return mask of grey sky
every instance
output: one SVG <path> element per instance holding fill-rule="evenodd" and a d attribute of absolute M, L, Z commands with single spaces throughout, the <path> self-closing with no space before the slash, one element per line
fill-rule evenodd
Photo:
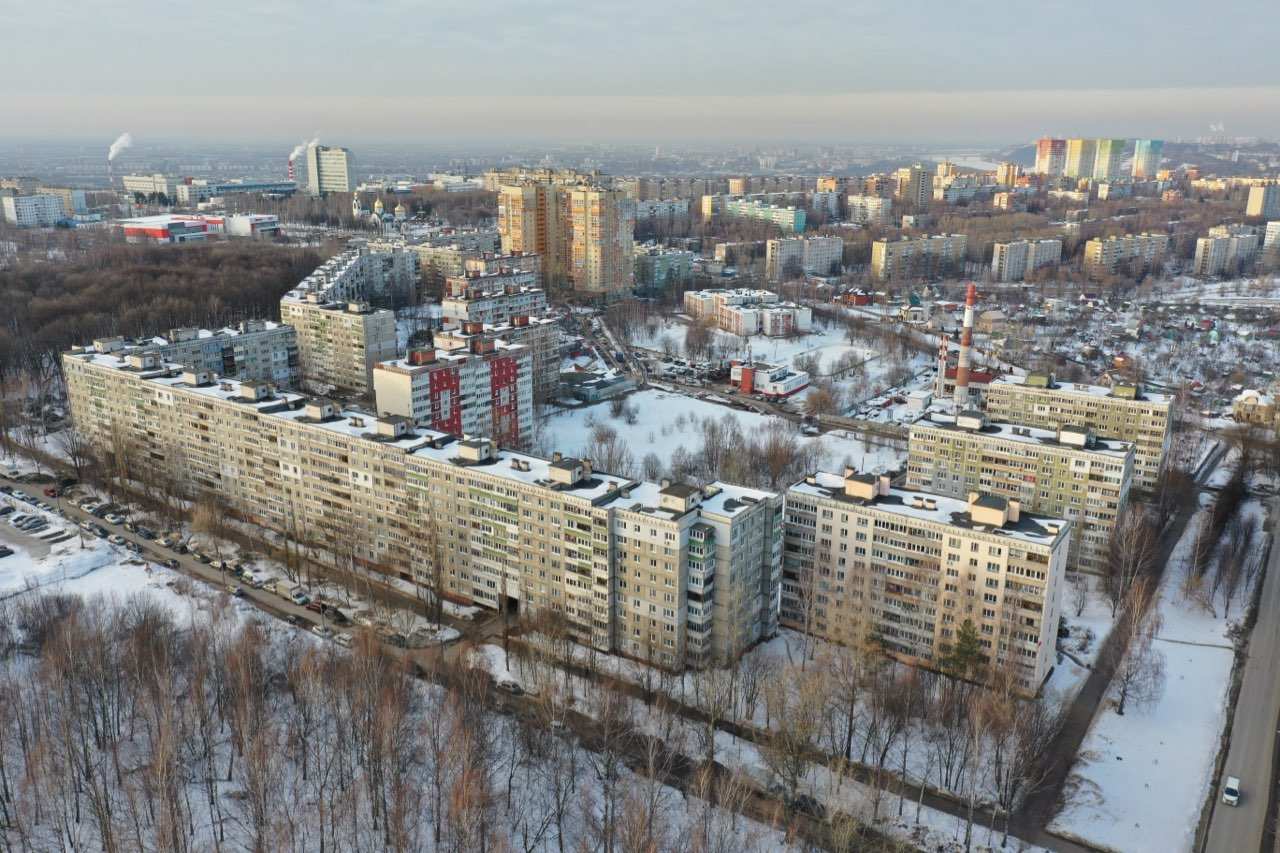
<path fill-rule="evenodd" d="M 989 0 L 852 0 L 811 4 L 738 0 L 600 0 L 572 3 L 549 0 L 266 0 L 184 4 L 165 0 L 0 0 L 0 31 L 10 35 L 0 89 L 1 136 L 121 130 L 172 135 L 217 133 L 228 138 L 321 133 L 402 139 L 429 131 L 454 137 L 505 132 L 517 135 L 597 138 L 732 135 L 731 121 L 745 138 L 841 135 L 989 139 L 1049 132 L 1175 135 L 1202 132 L 1215 120 L 1239 134 L 1280 134 L 1280 52 L 1274 48 L 1280 5 L 1266 0 L 1144 0 L 996 2 Z M 563 124 L 585 110 L 592 114 L 576 129 Z"/>

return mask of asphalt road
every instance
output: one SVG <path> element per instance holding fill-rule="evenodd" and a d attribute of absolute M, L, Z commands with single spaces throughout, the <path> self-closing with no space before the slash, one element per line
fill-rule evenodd
<path fill-rule="evenodd" d="M 1273 768 L 1280 716 L 1280 563 L 1280 548 L 1276 544 L 1276 531 L 1273 527 L 1271 550 L 1261 595 L 1257 620 L 1249 644 L 1241 688 L 1235 711 L 1227 760 L 1223 769 L 1223 776 L 1237 776 L 1241 782 L 1241 797 L 1238 807 L 1226 806 L 1220 799 L 1221 782 L 1213 811 L 1205 850 L 1211 853 L 1249 853 L 1263 849 L 1268 811 L 1274 776 Z M 1272 519 L 1280 508 L 1280 501 L 1271 501 Z"/>

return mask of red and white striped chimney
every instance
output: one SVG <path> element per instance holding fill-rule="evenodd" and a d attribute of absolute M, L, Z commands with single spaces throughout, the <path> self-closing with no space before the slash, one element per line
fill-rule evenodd
<path fill-rule="evenodd" d="M 957 413 L 969 407 L 971 403 L 969 387 L 969 371 L 974 319 L 974 311 L 977 293 L 975 284 L 971 281 L 967 288 L 954 392 L 954 403 Z"/>

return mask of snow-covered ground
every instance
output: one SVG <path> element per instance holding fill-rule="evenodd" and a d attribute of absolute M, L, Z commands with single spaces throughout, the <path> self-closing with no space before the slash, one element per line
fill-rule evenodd
<path fill-rule="evenodd" d="M 1069 636 L 1058 640 L 1058 661 L 1043 691 L 1045 696 L 1053 696 L 1064 704 L 1072 701 L 1087 679 L 1101 647 L 1114 623 L 1109 603 L 1100 588 L 1100 579 L 1080 574 L 1078 579 L 1069 584 L 1063 598 L 1063 619 L 1068 626 Z M 1076 591 L 1073 583 L 1085 584 L 1085 598 L 1083 610 L 1076 616 Z"/>
<path fill-rule="evenodd" d="M 1213 767 L 1228 712 L 1227 696 L 1234 655 L 1228 630 L 1241 617 L 1252 586 L 1239 590 L 1229 621 L 1184 598 L 1181 587 L 1199 515 L 1189 523 L 1170 560 L 1159 590 L 1158 611 L 1164 623 L 1154 644 L 1166 661 L 1165 689 L 1157 702 L 1149 707 L 1130 703 L 1122 717 L 1115 712 L 1111 695 L 1098 710 L 1064 791 L 1065 807 L 1052 822 L 1049 829 L 1104 848 L 1125 851 L 1178 851 L 1191 849 L 1200 811 L 1212 779 Z M 1259 517 L 1261 506 L 1247 503 L 1242 511 Z"/>
<path fill-rule="evenodd" d="M 734 418 L 745 434 L 764 428 L 772 423 L 785 422 L 773 416 L 738 410 L 690 396 L 654 390 L 642 390 L 625 398 L 636 414 L 635 423 L 611 416 L 609 403 L 601 403 L 579 409 L 555 411 L 547 416 L 542 427 L 542 442 L 545 450 L 558 450 L 567 454 L 581 455 L 590 442 L 597 424 L 617 431 L 619 440 L 625 443 L 637 463 L 650 452 L 657 455 L 665 468 L 670 466 L 672 453 L 680 447 L 695 453 L 701 446 L 701 423 L 706 419 Z M 802 443 L 819 447 L 822 468 L 837 472 L 846 462 L 863 471 L 886 471 L 898 468 L 905 459 L 905 450 L 884 444 L 871 445 L 847 432 L 833 432 L 818 437 L 801 438 Z"/>

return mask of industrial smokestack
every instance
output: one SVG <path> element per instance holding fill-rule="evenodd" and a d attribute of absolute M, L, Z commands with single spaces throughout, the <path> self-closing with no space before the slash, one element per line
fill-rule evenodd
<path fill-rule="evenodd" d="M 945 394 L 945 382 L 948 363 L 949 351 L 949 342 L 945 331 L 940 331 L 939 336 L 939 346 L 937 360 L 937 376 L 935 384 L 935 397 L 940 398 Z"/>
<path fill-rule="evenodd" d="M 954 404 L 957 412 L 964 410 L 970 406 L 969 375 L 970 359 L 976 299 L 976 285 L 970 282 L 967 288 L 954 392 Z"/>

